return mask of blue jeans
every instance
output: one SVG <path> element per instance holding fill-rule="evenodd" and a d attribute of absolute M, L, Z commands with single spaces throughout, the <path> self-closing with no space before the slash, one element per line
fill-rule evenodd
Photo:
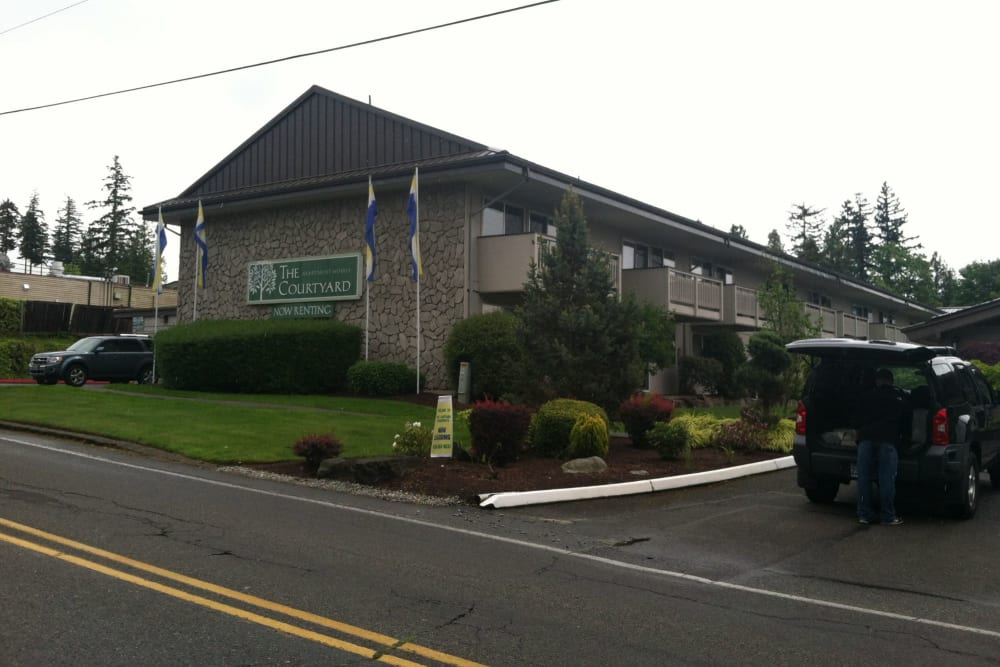
<path fill-rule="evenodd" d="M 875 517 L 875 510 L 873 501 L 872 484 L 877 478 L 880 504 L 879 521 L 886 524 L 896 518 L 894 502 L 895 496 L 895 483 L 898 465 L 898 453 L 892 442 L 880 442 L 864 440 L 858 444 L 857 459 L 858 475 L 857 512 L 860 519 L 873 521 Z"/>

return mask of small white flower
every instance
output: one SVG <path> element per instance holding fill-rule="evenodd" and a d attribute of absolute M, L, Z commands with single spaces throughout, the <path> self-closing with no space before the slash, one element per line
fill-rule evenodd
<path fill-rule="evenodd" d="M 419 422 L 414 422 L 413 421 L 412 426 L 416 428 L 420 428 L 421 427 L 421 423 Z"/>

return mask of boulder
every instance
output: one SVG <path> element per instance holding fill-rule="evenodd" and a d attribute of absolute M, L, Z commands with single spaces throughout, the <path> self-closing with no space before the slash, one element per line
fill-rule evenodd
<path fill-rule="evenodd" d="M 562 465 L 562 471 L 566 473 L 576 474 L 581 473 L 597 473 L 606 471 L 608 467 L 605 461 L 601 457 L 595 456 L 585 458 L 573 459 L 568 461 Z"/>

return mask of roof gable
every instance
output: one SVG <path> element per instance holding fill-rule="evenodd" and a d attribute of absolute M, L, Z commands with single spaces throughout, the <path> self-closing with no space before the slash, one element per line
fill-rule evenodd
<path fill-rule="evenodd" d="M 182 198 L 263 185 L 411 162 L 475 151 L 486 150 L 486 146 L 410 120 L 332 92 L 314 85 L 181 194 Z"/>

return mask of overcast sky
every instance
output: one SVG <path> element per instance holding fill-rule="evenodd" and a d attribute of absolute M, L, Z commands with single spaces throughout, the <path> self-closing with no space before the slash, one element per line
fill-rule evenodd
<path fill-rule="evenodd" d="M 764 0 L 562 0 L 539 7 L 409 37 L 190 82 L 49 109 L 0 115 L 0 199 L 11 198 L 23 212 L 35 189 L 51 229 L 68 194 L 82 209 L 85 223 L 98 215 L 82 205 L 98 197 L 115 154 L 131 179 L 137 209 L 176 196 L 313 84 L 449 132 L 495 147 L 720 229 L 743 224 L 752 240 L 765 244 L 770 229 L 783 233 L 793 202 L 826 209 L 828 220 L 858 191 L 874 203 L 882 182 L 888 180 L 910 217 L 907 229 L 954 268 L 998 258 L 994 200 L 1000 162 L 1000 90 L 995 81 L 1000 58 L 1000 3 L 988 1 L 850 0 L 819 2 Z M 352 43 L 525 4 L 525 0 L 367 0 L 363 2 L 232 0 L 89 0 L 22 27 L 14 27 L 70 5 L 75 0 L 0 0 L 0 60 L 4 77 L 0 112 L 164 81 Z M 176 237 L 169 237 L 168 276 L 176 276 Z"/>

